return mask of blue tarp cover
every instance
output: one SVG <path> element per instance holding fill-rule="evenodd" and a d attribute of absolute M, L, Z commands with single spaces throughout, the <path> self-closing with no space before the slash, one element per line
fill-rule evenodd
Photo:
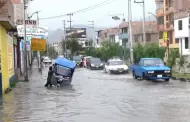
<path fill-rule="evenodd" d="M 65 58 L 60 57 L 56 59 L 55 64 L 61 65 L 69 68 L 73 68 L 72 69 L 76 67 L 76 63 L 72 61 Z"/>

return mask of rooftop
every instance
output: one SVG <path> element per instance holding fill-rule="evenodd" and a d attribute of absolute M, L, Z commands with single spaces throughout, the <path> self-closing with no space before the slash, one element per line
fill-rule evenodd
<path fill-rule="evenodd" d="M 135 27 L 142 26 L 143 22 L 141 21 L 133 21 L 132 23 L 132 27 Z M 146 21 L 145 24 L 145 26 L 154 25 L 158 24 L 155 22 L 157 21 Z M 121 22 L 123 23 L 119 24 L 119 28 L 129 27 L 127 26 L 129 26 L 128 22 Z"/>

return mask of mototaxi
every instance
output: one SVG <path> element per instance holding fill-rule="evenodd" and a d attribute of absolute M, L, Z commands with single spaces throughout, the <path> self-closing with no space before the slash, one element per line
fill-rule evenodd
<path fill-rule="evenodd" d="M 71 84 L 73 75 L 76 67 L 76 63 L 72 61 L 62 57 L 58 57 L 55 62 L 53 69 L 53 73 L 54 71 L 51 81 L 52 85 L 60 86 L 66 84 L 64 85 L 69 85 Z"/>

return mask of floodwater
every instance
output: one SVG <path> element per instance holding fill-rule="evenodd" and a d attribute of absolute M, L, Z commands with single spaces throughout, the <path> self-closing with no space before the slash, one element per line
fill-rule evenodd
<path fill-rule="evenodd" d="M 103 73 L 103 71 L 93 71 L 86 69 L 80 68 L 75 71 L 73 82 L 71 86 L 66 86 L 62 88 L 45 88 L 44 85 L 46 81 L 47 73 L 47 68 L 42 76 L 38 74 L 37 69 L 33 69 L 30 82 L 26 83 L 20 82 L 15 89 L 3 98 L 3 100 L 0 105 L 0 114 L 1 122 L 89 122 L 87 121 L 94 122 L 189 122 L 190 118 L 190 83 L 180 82 L 178 81 L 162 82 L 140 81 L 132 79 L 131 75 L 111 75 Z"/>

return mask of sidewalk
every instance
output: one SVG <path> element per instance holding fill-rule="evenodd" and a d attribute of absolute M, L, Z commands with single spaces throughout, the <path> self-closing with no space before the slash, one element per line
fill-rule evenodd
<path fill-rule="evenodd" d="M 39 71 L 38 64 L 37 60 L 35 59 L 33 62 L 33 64 L 31 68 L 28 68 L 28 79 L 30 80 L 32 76 L 36 76 L 34 75 L 38 76 L 41 75 Z M 21 76 L 20 81 L 25 81 L 24 76 L 25 75 Z"/>

